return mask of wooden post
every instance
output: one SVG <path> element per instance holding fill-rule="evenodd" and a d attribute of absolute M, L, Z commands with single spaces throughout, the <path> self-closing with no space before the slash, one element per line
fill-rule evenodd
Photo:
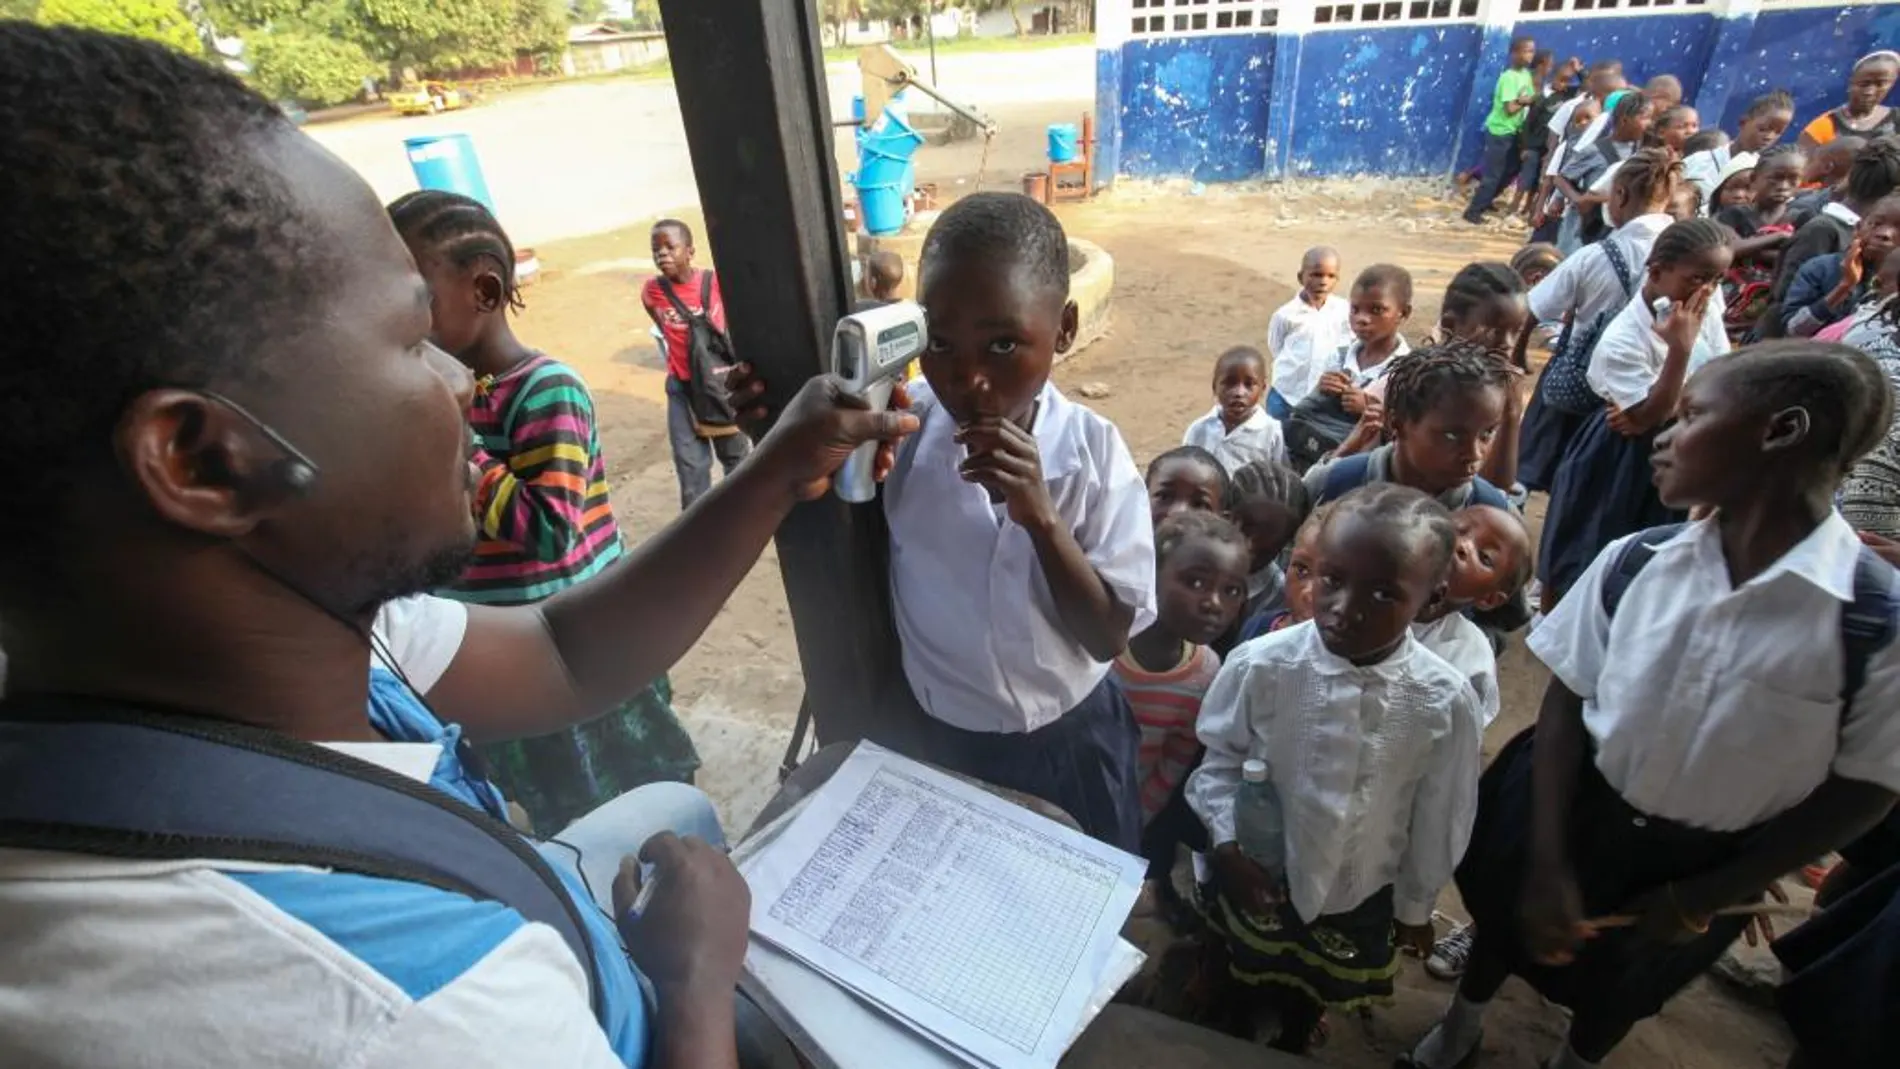
<path fill-rule="evenodd" d="M 827 370 L 831 334 L 853 300 L 817 10 L 811 0 L 661 0 L 660 7 L 693 166 L 736 352 L 765 376 L 774 412 L 807 380 Z M 879 504 L 851 507 L 830 496 L 795 509 L 775 539 L 818 739 L 828 743 L 868 737 L 899 742 L 907 717 L 922 715 L 910 701 L 881 711 L 884 690 L 902 669 L 888 601 L 888 533 Z"/>

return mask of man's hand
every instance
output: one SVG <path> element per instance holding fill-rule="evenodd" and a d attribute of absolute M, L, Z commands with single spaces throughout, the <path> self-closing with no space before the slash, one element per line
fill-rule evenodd
<path fill-rule="evenodd" d="M 774 468 L 790 486 L 798 500 L 811 501 L 823 495 L 830 486 L 832 477 L 859 445 L 872 440 L 881 443 L 874 468 L 880 482 L 893 466 L 897 441 L 919 428 L 918 418 L 905 411 L 909 399 L 901 381 L 895 386 L 888 411 L 872 412 L 861 398 L 845 393 L 837 376 L 825 375 L 810 379 L 786 406 L 772 430 L 759 443 L 757 454 L 746 462 Z M 750 365 L 740 364 L 728 379 L 734 404 L 745 421 L 753 424 L 764 418 L 765 408 L 758 403 L 766 387 Z"/>
<path fill-rule="evenodd" d="M 1250 916 L 1262 920 L 1273 917 L 1279 905 L 1286 897 L 1282 886 L 1271 880 L 1266 870 L 1242 852 L 1235 841 L 1218 845 L 1211 854 L 1217 885 L 1224 898 Z"/>
<path fill-rule="evenodd" d="M 1396 947 L 1401 951 L 1420 959 L 1430 958 L 1436 937 L 1435 929 L 1430 922 L 1416 926 L 1394 921 L 1394 939 Z"/>
<path fill-rule="evenodd" d="M 1687 896 L 1678 885 L 1666 884 L 1641 895 L 1613 912 L 1617 915 L 1636 917 L 1634 932 L 1645 941 L 1667 944 L 1686 942 L 1707 931 L 1711 918 L 1711 912 L 1683 901 Z"/>
<path fill-rule="evenodd" d="M 1744 931 L 1745 940 L 1750 947 L 1766 946 L 1774 941 L 1776 935 L 1771 916 L 1765 913 L 1758 913 L 1751 917 Z M 1779 905 L 1788 905 L 1791 901 L 1779 881 L 1771 881 L 1765 890 L 1769 899 Z"/>
<path fill-rule="evenodd" d="M 1004 419 L 988 417 L 978 419 L 956 431 L 954 439 L 968 450 L 968 456 L 959 467 L 959 474 L 965 480 L 982 486 L 1004 502 L 1010 519 L 1028 530 L 1056 522 L 1057 514 L 1042 473 L 1036 440 L 1031 433 Z"/>
<path fill-rule="evenodd" d="M 1582 915 L 1581 894 L 1573 876 L 1567 872 L 1554 872 L 1534 867 L 1523 894 L 1520 914 L 1526 948 L 1534 960 L 1542 964 L 1555 966 L 1567 964 L 1574 960 L 1577 945 L 1590 934 Z"/>
<path fill-rule="evenodd" d="M 644 845 L 639 859 L 654 866 L 655 887 L 643 912 L 637 918 L 629 913 L 641 887 L 640 866 L 631 858 L 624 859 L 613 889 L 616 920 L 631 956 L 659 992 L 687 992 L 686 997 L 717 997 L 729 1000 L 739 978 L 748 942 L 750 895 L 745 881 L 724 853 L 700 839 L 662 832 Z"/>

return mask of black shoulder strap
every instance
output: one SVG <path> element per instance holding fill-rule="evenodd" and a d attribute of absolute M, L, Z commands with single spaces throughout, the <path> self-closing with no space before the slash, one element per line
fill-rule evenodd
<path fill-rule="evenodd" d="M 1633 297 L 1635 292 L 1634 273 L 1620 247 L 1609 235 L 1600 244 L 1624 292 L 1626 298 Z"/>
<path fill-rule="evenodd" d="M 0 712 L 0 846 L 151 860 L 213 859 L 313 866 L 423 884 L 502 904 L 557 931 L 585 968 L 595 1014 L 602 1010 L 597 957 L 574 899 L 540 855 L 515 830 L 441 792 L 366 762 L 259 728 L 101 703 L 37 699 L 9 701 Z"/>
<path fill-rule="evenodd" d="M 656 276 L 660 287 L 667 299 L 674 309 L 689 325 L 697 318 L 696 314 L 689 310 L 681 300 L 668 278 L 664 274 Z"/>
<path fill-rule="evenodd" d="M 1613 618 L 1622 599 L 1633 581 L 1653 558 L 1656 548 L 1683 531 L 1687 524 L 1674 524 L 1647 529 L 1638 533 L 1622 546 L 1604 578 L 1601 590 L 1602 605 L 1607 616 Z"/>
<path fill-rule="evenodd" d="M 1900 594 L 1896 590 L 1900 573 L 1868 547 L 1862 545 L 1855 565 L 1852 602 L 1843 607 L 1840 623 L 1844 654 L 1844 675 L 1841 695 L 1842 717 L 1846 717 L 1853 700 L 1865 681 L 1870 661 L 1894 639 L 1897 625 L 1896 611 L 1900 609 Z"/>

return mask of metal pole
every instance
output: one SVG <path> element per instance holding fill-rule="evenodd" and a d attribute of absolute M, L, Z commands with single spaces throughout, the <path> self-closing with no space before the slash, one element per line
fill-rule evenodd
<path fill-rule="evenodd" d="M 929 52 L 931 82 L 934 86 L 938 80 L 934 32 L 934 3 L 926 3 L 925 8 L 926 29 Z"/>

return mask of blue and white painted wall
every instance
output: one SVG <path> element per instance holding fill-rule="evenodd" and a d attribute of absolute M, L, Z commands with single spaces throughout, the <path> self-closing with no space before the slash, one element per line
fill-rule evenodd
<path fill-rule="evenodd" d="M 1900 48 L 1900 0 L 1848 5 L 1829 0 L 1097 0 L 1097 83 L 1098 173 L 1211 181 L 1351 174 L 1441 175 L 1475 160 L 1492 89 L 1513 35 L 1528 34 L 1560 56 L 1621 59 L 1632 83 L 1663 73 L 1676 74 L 1707 125 L 1719 119 L 1730 132 L 1749 99 L 1770 88 L 1787 88 L 1795 95 L 1800 124 L 1843 101 L 1847 71 L 1856 57 L 1878 48 Z"/>

